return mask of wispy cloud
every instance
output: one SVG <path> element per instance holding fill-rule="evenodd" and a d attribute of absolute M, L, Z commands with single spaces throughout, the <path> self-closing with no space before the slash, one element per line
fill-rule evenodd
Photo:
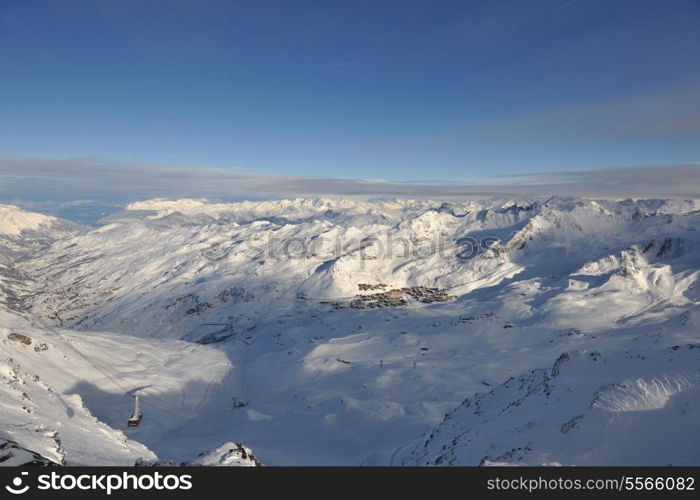
<path fill-rule="evenodd" d="M 553 11 L 558 11 L 565 8 L 570 6 L 575 3 L 576 3 L 577 0 L 569 0 L 560 4 L 553 9 Z"/>
<path fill-rule="evenodd" d="M 299 196 L 396 197 L 419 197 L 459 199 L 478 196 L 508 196 L 567 195 L 600 198 L 641 197 L 700 197 L 700 164 L 647 166 L 579 171 L 539 173 L 515 176 L 502 176 L 455 182 L 431 180 L 407 182 L 397 182 L 379 179 L 349 179 L 325 177 L 302 177 L 261 174 L 242 169 L 178 167 L 135 162 L 119 162 L 90 159 L 76 159 L 0 158 L 0 200 L 24 200 L 36 202 L 86 200 L 120 202 L 157 197 L 204 197 L 228 200 L 237 199 L 258 199 Z"/>
<path fill-rule="evenodd" d="M 700 134 L 700 85 L 695 85 L 611 98 L 572 103 L 522 114 L 514 114 L 484 122 L 480 121 L 467 125 L 461 132 L 462 136 L 479 141 L 488 140 L 499 141 L 505 138 L 526 142 L 546 140 L 584 142 L 592 139 L 613 141 L 652 138 L 665 134 Z"/>

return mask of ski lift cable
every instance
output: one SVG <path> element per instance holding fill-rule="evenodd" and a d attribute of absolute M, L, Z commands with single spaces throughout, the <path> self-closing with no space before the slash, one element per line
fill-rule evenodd
<path fill-rule="evenodd" d="M 77 349 L 70 341 L 66 339 L 52 326 L 47 324 L 42 320 L 37 318 L 42 325 L 53 333 L 62 343 L 68 347 L 75 353 L 87 362 L 113 383 L 127 395 L 132 390 L 118 381 L 116 378 L 109 374 L 107 368 L 88 357 Z M 183 413 L 176 414 L 157 405 L 150 401 L 141 401 L 144 403 L 166 413 L 177 416 L 181 418 L 191 418 L 191 416 Z M 180 410 L 177 406 L 155 395 L 151 394 L 147 396 L 149 400 L 155 400 L 178 411 Z"/>
<path fill-rule="evenodd" d="M 159 401 L 162 405 L 167 406 L 178 412 L 179 408 L 173 404 L 153 394 L 144 394 L 148 398 L 141 401 L 145 405 L 153 407 L 161 411 L 184 418 L 189 418 L 192 416 L 181 413 L 177 414 L 154 403 L 152 400 Z M 132 390 L 123 385 L 117 380 L 106 372 L 106 368 L 102 365 L 93 360 L 91 360 L 86 356 L 75 348 L 74 346 L 70 345 L 74 352 L 75 352 L 117 385 L 119 387 L 127 394 Z"/>
<path fill-rule="evenodd" d="M 165 400 L 153 394 L 146 394 L 146 399 L 141 400 L 141 403 L 159 410 L 181 418 L 191 418 L 191 416 L 183 413 L 175 413 L 174 411 L 168 410 L 152 401 L 153 400 L 159 401 L 162 405 L 167 406 L 177 411 L 179 410 L 179 408 Z M 107 373 L 105 367 L 93 360 L 91 360 L 73 346 L 69 344 L 73 351 L 84 359 L 99 371 L 128 395 L 131 389 L 123 385 L 116 379 Z M 61 338 L 65 343 L 69 343 L 62 338 Z"/>
<path fill-rule="evenodd" d="M 81 357 L 111 381 L 127 395 L 131 390 L 120 383 L 120 382 L 105 371 L 105 368 L 93 360 L 91 360 L 72 345 L 59 334 L 54 331 L 58 336 L 59 340 L 72 349 L 75 353 Z M 172 406 L 171 404 L 164 400 L 153 395 L 148 395 L 148 400 L 142 400 L 141 403 L 154 408 L 162 412 L 181 418 L 190 418 L 190 415 L 186 415 L 182 413 L 176 413 L 166 409 L 150 401 L 150 399 L 155 399 L 167 405 Z"/>
<path fill-rule="evenodd" d="M 241 398 L 243 402 L 246 402 L 247 388 L 247 381 L 246 379 L 247 369 L 246 369 L 248 361 L 249 345 L 245 340 L 245 338 L 242 339 L 243 347 L 243 358 L 242 362 L 240 379 L 241 383 Z"/>
<path fill-rule="evenodd" d="M 121 384 L 116 378 L 107 373 L 105 366 L 89 358 L 75 348 L 75 346 L 69 344 L 73 351 L 89 363 L 102 374 L 113 382 L 118 387 L 123 390 L 125 394 L 129 394 L 133 390 Z M 166 405 L 176 408 L 173 404 L 152 394 L 147 394 L 148 399 L 154 399 Z M 142 401 L 142 403 L 158 408 L 158 406 L 148 401 Z M 163 412 L 168 410 L 160 408 Z"/>
<path fill-rule="evenodd" d="M 146 396 L 148 398 L 140 399 L 140 403 L 143 405 L 149 406 L 159 411 L 179 418 L 188 419 L 192 418 L 192 415 L 186 415 L 183 413 L 175 412 L 164 408 L 156 404 L 151 401 L 152 396 Z"/>

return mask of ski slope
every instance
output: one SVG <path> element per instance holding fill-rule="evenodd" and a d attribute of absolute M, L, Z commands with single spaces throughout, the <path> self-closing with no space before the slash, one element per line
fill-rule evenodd
<path fill-rule="evenodd" d="M 303 199 L 264 202 L 210 203 L 205 200 L 147 200 L 131 204 L 93 229 L 31 214 L 13 216 L 16 223 L 5 233 L 0 271 L 0 320 L 4 387 L 0 436 L 56 462 L 95 464 L 172 461 L 205 464 L 247 462 L 240 449 L 270 465 L 529 464 L 700 464 L 698 436 L 698 295 L 700 214 L 696 200 L 598 200 L 551 198 L 473 201 L 461 204 L 414 200 L 372 201 Z M 349 305 L 359 295 L 370 295 L 380 290 L 396 290 L 404 298 L 400 306 L 358 309 Z M 141 396 L 145 418 L 138 429 L 125 428 L 134 390 Z M 444 290 L 449 300 L 429 303 L 399 290 L 423 287 Z M 32 338 L 30 346 L 6 338 L 14 331 Z M 479 401 L 484 413 L 473 415 L 473 401 Z M 96 435 L 102 446 L 86 446 Z M 44 342 L 50 349 L 34 351 Z"/>
<path fill-rule="evenodd" d="M 0 312 L 0 343 L 2 347 L 0 405 L 0 436 L 12 440 L 54 462 L 69 465 L 133 465 L 138 459 L 153 460 L 157 458 L 154 452 L 134 439 L 135 432 L 126 429 L 126 421 L 133 407 L 131 394 L 137 391 L 142 396 L 144 408 L 151 421 L 143 427 L 157 433 L 199 417 L 197 411 L 207 397 L 206 388 L 221 381 L 221 377 L 231 366 L 229 360 L 215 349 L 191 343 L 149 340 L 104 333 L 77 334 L 66 330 L 38 328 L 19 318 Z"/>

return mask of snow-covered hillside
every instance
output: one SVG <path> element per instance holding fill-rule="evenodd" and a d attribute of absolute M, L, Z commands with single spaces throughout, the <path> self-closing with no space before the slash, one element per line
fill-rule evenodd
<path fill-rule="evenodd" d="M 697 465 L 700 440 L 700 420 L 697 413 L 700 394 L 700 343 L 640 349 L 633 343 L 632 348 L 607 355 L 588 350 L 563 353 L 549 369 L 533 370 L 517 378 L 511 378 L 497 387 L 469 398 L 460 406 L 446 415 L 444 421 L 413 447 L 401 463 L 408 465 L 545 465 L 556 464 L 579 465 L 619 464 L 632 465 Z"/>
<path fill-rule="evenodd" d="M 19 236 L 23 233 L 37 232 L 49 230 L 60 222 L 55 217 L 29 212 L 12 205 L 0 205 L 0 235 L 5 236 Z"/>
<path fill-rule="evenodd" d="M 31 255 L 60 239 L 76 234 L 81 230 L 81 226 L 74 223 L 49 216 L 25 211 L 15 206 L 0 204 L 0 308 L 6 308 L 18 311 L 23 310 L 20 297 L 26 294 L 31 283 L 31 278 L 25 275 L 17 268 L 16 263 L 27 255 Z"/>
<path fill-rule="evenodd" d="M 535 286 L 553 286 L 564 293 L 556 299 L 569 300 L 586 295 L 590 308 L 613 299 L 620 287 L 633 289 L 634 300 L 621 293 L 619 306 L 632 316 L 664 296 L 673 303 L 684 300 L 683 291 L 696 278 L 692 250 L 698 218 L 692 202 L 626 202 L 614 204 L 579 200 L 554 199 L 543 202 L 509 202 L 484 208 L 471 203 L 463 206 L 411 201 L 375 203 L 326 200 L 311 200 L 209 205 L 196 201 L 167 202 L 159 199 L 135 204 L 100 228 L 60 240 L 47 251 L 21 264 L 18 269 L 36 279 L 31 306 L 34 313 L 64 327 L 122 332 L 139 336 L 197 339 L 219 333 L 204 323 L 231 324 L 240 329 L 260 326 L 259 316 L 262 311 L 284 314 L 298 306 L 301 295 L 315 301 L 355 296 L 359 283 L 386 283 L 395 288 L 418 285 L 445 288 L 457 296 L 505 283 Z M 595 287 L 613 293 L 590 294 L 591 281 Z M 553 302 L 542 305 L 568 314 Z"/>
<path fill-rule="evenodd" d="M 193 462 L 192 450 L 217 450 L 226 442 L 245 443 L 264 464 L 535 463 L 645 463 L 643 451 L 656 442 L 642 430 L 667 423 L 666 446 L 654 458 L 654 463 L 700 463 L 696 417 L 700 407 L 697 354 L 700 259 L 700 213 L 696 200 L 635 200 L 611 201 L 555 198 L 451 203 L 416 201 L 290 200 L 225 204 L 194 200 L 149 200 L 132 204 L 96 228 L 84 228 L 35 214 L 15 215 L 5 238 L 0 285 L 2 339 L 20 321 L 33 346 L 6 340 L 1 346 L 8 376 L 19 361 L 30 385 L 33 375 L 56 380 L 48 386 L 71 406 L 75 425 L 110 440 L 104 458 L 85 456 L 77 439 L 61 439 L 62 450 L 72 443 L 74 463 L 120 463 L 137 459 Z M 49 414 L 35 418 L 48 435 L 36 440 L 0 428 L 0 435 L 57 462 L 62 460 L 50 436 L 66 413 L 38 384 L 34 397 Z M 141 428 L 126 430 L 125 421 L 134 389 L 142 395 L 145 416 Z M 604 437 L 610 428 L 635 428 L 636 447 Z M 41 244 L 26 245 L 31 233 L 57 226 L 61 230 L 41 237 Z M 611 387 L 607 407 L 591 405 L 603 387 Z M 7 411 L 24 411 L 16 393 L 8 391 Z M 565 352 L 568 360 L 555 378 L 552 368 Z M 471 401 L 480 401 L 484 415 L 474 416 Z M 573 418 L 576 432 L 560 431 Z M 63 376 L 72 361 L 83 365 Z M 35 353 L 36 343 L 55 346 Z"/>
<path fill-rule="evenodd" d="M 206 346 L 181 342 L 146 341 L 127 336 L 92 332 L 77 334 L 65 330 L 47 329 L 30 325 L 22 319 L 0 312 L 0 415 L 0 437 L 10 439 L 54 462 L 72 465 L 133 465 L 137 459 L 156 459 L 156 454 L 134 439 L 141 432 L 165 434 L 198 417 L 200 408 L 207 400 L 209 388 L 220 381 L 230 366 L 229 360 L 220 352 Z M 125 424 L 133 407 L 131 395 L 136 391 L 142 396 L 146 412 L 153 416 L 140 430 L 126 433 Z"/>

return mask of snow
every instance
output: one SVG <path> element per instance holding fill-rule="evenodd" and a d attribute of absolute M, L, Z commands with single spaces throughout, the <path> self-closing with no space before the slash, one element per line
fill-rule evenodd
<path fill-rule="evenodd" d="M 37 328 L 18 318 L 1 313 L 0 342 L 3 357 L 0 361 L 0 411 L 3 417 L 0 423 L 0 435 L 13 440 L 55 462 L 73 465 L 133 465 L 137 459 L 156 459 L 156 454 L 132 438 L 147 429 L 151 432 L 166 432 L 184 420 L 195 418 L 212 385 L 220 382 L 221 375 L 231 368 L 229 360 L 218 351 L 209 347 L 181 342 L 152 341 L 104 333 L 75 334 L 69 331 Z M 134 404 L 128 394 L 135 391 L 141 396 L 148 417 L 140 430 L 127 430 L 126 421 Z"/>
<path fill-rule="evenodd" d="M 74 227 L 57 220 L 38 228 L 23 220 L 0 241 L 0 366 L 2 377 L 0 435 L 55 462 L 103 465 L 165 460 L 206 465 L 246 464 L 241 450 L 252 450 L 262 463 L 274 465 L 499 464 L 700 464 L 697 421 L 699 399 L 698 345 L 699 214 L 695 200 L 595 200 L 554 198 L 451 203 L 416 200 L 373 201 L 308 199 L 213 204 L 204 200 L 149 200 L 133 203 L 97 228 Z M 363 310 L 347 307 L 363 285 L 384 283 L 388 289 L 415 286 L 445 288 L 454 300 Z M 126 429 L 134 391 L 139 393 L 145 414 L 140 428 Z M 458 255 L 466 238 L 485 244 L 466 257 Z M 473 416 L 464 399 L 481 402 L 483 414 Z M 12 331 L 32 338 L 30 346 L 7 337 Z"/>
<path fill-rule="evenodd" d="M 59 465 L 32 451 L 21 447 L 16 442 L 9 440 L 0 438 L 0 462 L 4 466 L 24 466 L 28 465 L 49 466 L 55 466 Z"/>
<path fill-rule="evenodd" d="M 189 465 L 208 466 L 237 466 L 252 467 L 261 465 L 252 453 L 251 449 L 237 443 L 228 442 L 211 451 L 203 453 Z"/>
<path fill-rule="evenodd" d="M 421 442 L 417 442 L 402 460 L 405 465 L 481 465 L 485 464 L 538 465 L 554 462 L 570 465 L 620 464 L 625 465 L 697 465 L 697 450 L 700 443 L 700 421 L 697 417 L 697 399 L 700 395 L 700 343 L 671 348 L 632 349 L 605 356 L 595 352 L 574 352 L 565 354 L 548 370 L 535 370 L 524 376 L 512 379 L 488 392 L 482 392 L 467 400 L 455 410 Z M 663 369 L 664 375 L 655 374 Z"/>
<path fill-rule="evenodd" d="M 697 385 L 700 374 L 689 372 L 672 375 L 660 375 L 647 380 L 641 378 L 634 380 L 623 380 L 598 396 L 592 406 L 614 412 L 627 412 L 657 410 L 664 409 L 672 397 L 686 390 L 691 390 Z"/>
<path fill-rule="evenodd" d="M 25 230 L 35 231 L 41 228 L 50 226 L 58 220 L 54 217 L 25 211 L 18 207 L 10 205 L 0 205 L 0 235 L 18 236 Z"/>

